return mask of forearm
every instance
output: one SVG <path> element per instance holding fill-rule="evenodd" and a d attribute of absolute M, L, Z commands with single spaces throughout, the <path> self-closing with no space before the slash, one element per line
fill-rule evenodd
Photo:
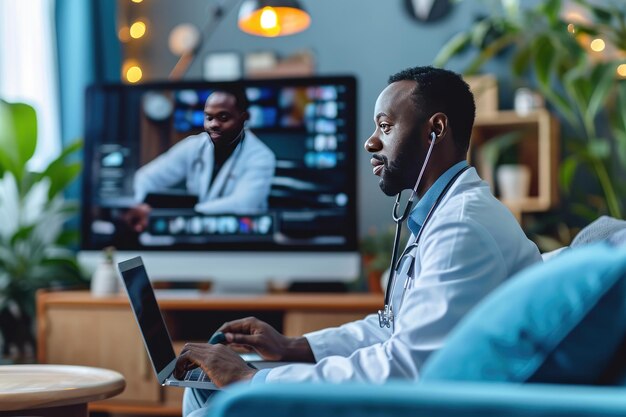
<path fill-rule="evenodd" d="M 289 338 L 289 340 L 285 354 L 283 360 L 290 362 L 296 362 L 315 363 L 315 358 L 312 351 L 308 341 L 305 337 L 296 337 L 292 338 Z"/>
<path fill-rule="evenodd" d="M 348 356 L 357 350 L 363 347 L 386 341 L 391 337 L 391 330 L 387 328 L 380 328 L 377 315 L 369 315 L 363 319 L 348 323 L 338 327 L 325 329 L 305 334 L 305 336 L 317 361 L 329 356 Z"/>

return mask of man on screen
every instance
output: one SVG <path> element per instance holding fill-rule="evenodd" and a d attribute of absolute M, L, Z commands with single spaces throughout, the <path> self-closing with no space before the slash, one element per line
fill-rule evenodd
<path fill-rule="evenodd" d="M 198 197 L 198 201 L 194 208 L 197 212 L 205 214 L 227 213 L 246 214 L 261 212 L 267 208 L 267 201 L 275 168 L 275 157 L 272 151 L 249 130 L 245 128 L 245 122 L 249 119 L 248 102 L 243 88 L 214 90 L 206 100 L 204 110 L 204 132 L 186 138 L 161 155 L 138 170 L 134 179 L 135 199 L 142 203 L 128 211 L 124 219 L 138 232 L 145 230 L 151 208 L 144 200 L 150 193 L 161 193 L 183 181 L 187 192 Z"/>

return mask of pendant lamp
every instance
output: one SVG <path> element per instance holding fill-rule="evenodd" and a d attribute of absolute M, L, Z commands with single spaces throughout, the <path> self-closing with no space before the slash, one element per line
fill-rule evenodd
<path fill-rule="evenodd" d="M 310 24 L 310 16 L 304 9 L 297 0 L 244 0 L 239 10 L 238 25 L 241 30 L 252 35 L 267 37 L 273 37 L 284 36 L 298 33 L 307 29 Z"/>

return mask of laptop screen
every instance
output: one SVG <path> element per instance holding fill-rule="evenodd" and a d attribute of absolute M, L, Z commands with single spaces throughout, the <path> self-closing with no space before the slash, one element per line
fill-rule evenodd
<path fill-rule="evenodd" d="M 146 271 L 140 256 L 120 263 L 119 268 L 125 284 L 132 308 L 141 331 L 145 345 L 157 374 L 162 370 L 176 357 L 169 334 L 156 300 L 155 295 Z"/>

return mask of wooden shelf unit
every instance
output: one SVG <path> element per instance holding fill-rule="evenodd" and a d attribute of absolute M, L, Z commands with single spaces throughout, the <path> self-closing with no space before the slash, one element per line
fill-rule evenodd
<path fill-rule="evenodd" d="M 183 389 L 174 387 L 161 387 L 155 378 L 145 351 L 138 328 L 125 295 L 94 299 L 88 291 L 66 292 L 41 292 L 37 295 L 38 362 L 42 363 L 95 366 L 115 370 L 123 374 L 127 384 L 126 390 L 115 398 L 90 404 L 90 411 L 145 415 L 181 415 Z M 173 291 L 157 292 L 157 297 L 177 353 L 187 341 L 205 341 L 225 321 L 253 315 L 268 322 L 288 336 L 298 336 L 307 332 L 341 324 L 361 318 L 383 306 L 383 296 L 378 294 L 284 294 L 253 296 L 225 296 L 189 294 L 177 297 Z"/>
<path fill-rule="evenodd" d="M 521 200 L 513 201 L 502 200 L 519 219 L 523 213 L 546 211 L 556 206 L 558 202 L 558 182 L 559 140 L 559 125 L 557 119 L 550 114 L 546 109 L 538 109 L 525 116 L 520 116 L 514 111 L 505 111 L 489 112 L 477 115 L 472 134 L 470 153 L 470 158 L 477 168 L 481 176 L 494 187 L 494 176 L 489 167 L 480 166 L 476 156 L 477 150 L 488 141 L 500 135 L 515 131 L 520 132 L 522 136 L 515 148 L 520 163 L 529 167 L 531 171 L 531 183 L 529 196 Z"/>

